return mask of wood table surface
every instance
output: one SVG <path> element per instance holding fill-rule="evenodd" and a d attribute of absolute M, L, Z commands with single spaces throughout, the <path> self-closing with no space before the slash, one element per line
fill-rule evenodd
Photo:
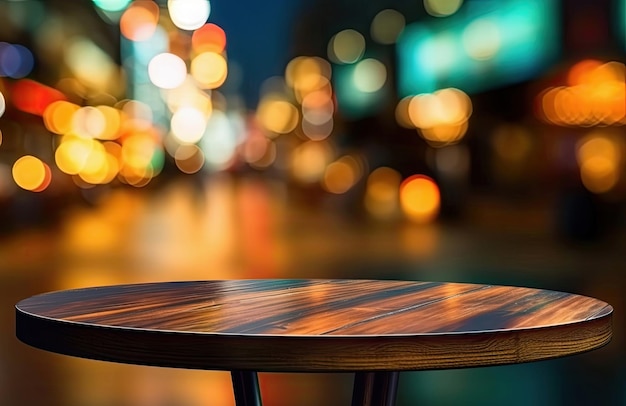
<path fill-rule="evenodd" d="M 126 363 L 197 369 L 281 372 L 401 371 L 509 364 L 553 358 L 588 351 L 602 346 L 610 341 L 613 308 L 608 304 L 594 298 L 561 292 L 528 288 L 457 283 L 379 280 L 335 280 L 315 279 L 269 280 L 220 280 L 139 284 L 98 287 L 45 293 L 23 300 L 16 305 L 16 334 L 21 341 L 38 348 L 73 356 Z"/>

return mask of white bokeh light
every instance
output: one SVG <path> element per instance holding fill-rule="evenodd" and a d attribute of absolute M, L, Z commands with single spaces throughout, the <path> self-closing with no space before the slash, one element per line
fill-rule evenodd
<path fill-rule="evenodd" d="M 1 91 L 0 93 L 0 117 L 4 114 L 6 107 L 6 102 L 4 97 Z"/>
<path fill-rule="evenodd" d="M 208 19 L 211 9 L 210 4 L 208 0 L 168 0 L 168 8 L 171 20 L 179 28 L 185 30 L 195 30 L 203 26 Z"/>
<path fill-rule="evenodd" d="M 148 66 L 148 72 L 150 80 L 157 87 L 165 89 L 173 89 L 183 84 L 187 76 L 187 70 L 185 62 L 179 57 L 170 53 L 161 53 L 152 58 Z"/>
<path fill-rule="evenodd" d="M 183 107 L 176 111 L 171 118 L 171 133 L 179 142 L 191 144 L 198 142 L 202 137 L 205 131 L 207 124 L 207 117 L 199 110 L 192 107 Z"/>

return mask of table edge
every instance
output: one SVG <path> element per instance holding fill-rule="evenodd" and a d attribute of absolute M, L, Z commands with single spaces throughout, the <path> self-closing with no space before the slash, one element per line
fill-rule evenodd
<path fill-rule="evenodd" d="M 179 368 L 222 370 L 251 370 L 273 372 L 323 372 L 438 369 L 510 364 L 543 360 L 581 353 L 602 347 L 611 341 L 614 308 L 608 304 L 599 312 L 600 316 L 583 321 L 540 327 L 532 327 L 513 330 L 493 330 L 451 333 L 402 334 L 386 335 L 272 335 L 170 331 L 166 330 L 147 330 L 129 327 L 99 325 L 59 320 L 33 314 L 21 309 L 16 306 L 16 335 L 19 340 L 33 347 L 61 354 L 105 361 Z M 45 339 L 39 332 L 43 328 L 46 332 Z"/>

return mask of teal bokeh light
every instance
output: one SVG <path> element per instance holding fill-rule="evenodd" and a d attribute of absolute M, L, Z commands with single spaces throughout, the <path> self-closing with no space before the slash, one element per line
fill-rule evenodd
<path fill-rule="evenodd" d="M 559 51 L 559 25 L 557 0 L 506 0 L 489 9 L 472 7 L 475 2 L 467 2 L 465 12 L 460 12 L 444 20 L 415 23 L 406 27 L 398 42 L 398 89 L 401 96 L 430 92 L 447 87 L 456 87 L 468 93 L 481 91 L 531 78 L 557 59 Z"/>
<path fill-rule="evenodd" d="M 99 8 L 104 11 L 113 12 L 119 11 L 123 10 L 130 4 L 131 0 L 93 0 L 93 3 Z"/>

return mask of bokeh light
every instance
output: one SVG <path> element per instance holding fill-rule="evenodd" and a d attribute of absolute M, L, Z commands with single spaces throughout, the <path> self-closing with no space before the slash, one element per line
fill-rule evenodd
<path fill-rule="evenodd" d="M 294 90 L 297 100 L 301 102 L 308 93 L 318 90 L 323 89 L 330 86 L 330 81 L 332 70 L 328 61 L 318 57 L 309 57 L 301 56 L 293 59 L 288 63 L 285 72 L 285 81 L 288 86 Z"/>
<path fill-rule="evenodd" d="M 226 46 L 226 35 L 223 29 L 219 26 L 212 23 L 208 23 L 194 31 L 192 35 L 192 48 L 195 53 L 198 54 L 205 52 L 211 52 L 222 53 Z"/>
<path fill-rule="evenodd" d="M 66 98 L 64 94 L 53 88 L 42 84 L 36 81 L 29 79 L 21 79 L 14 83 L 12 90 L 12 104 L 18 109 L 24 112 L 37 115 L 42 116 L 48 106 L 55 102 Z"/>
<path fill-rule="evenodd" d="M 291 173 L 295 179 L 303 183 L 312 183 L 320 181 L 323 177 L 327 166 L 332 160 L 334 153 L 330 145 L 325 141 L 307 141 L 295 148 L 291 157 Z"/>
<path fill-rule="evenodd" d="M 392 168 L 388 167 L 379 167 L 370 173 L 367 180 L 365 199 L 365 207 L 369 214 L 375 218 L 381 219 L 391 219 L 397 215 L 399 207 L 399 191 L 402 178 L 399 172 Z"/>
<path fill-rule="evenodd" d="M 106 124 L 106 119 L 103 113 L 93 106 L 85 106 L 78 109 L 74 114 L 72 118 L 72 126 L 71 131 L 78 136 L 90 138 L 98 138 L 99 135 L 104 132 Z"/>
<path fill-rule="evenodd" d="M 470 57 L 476 60 L 486 60 L 494 57 L 499 50 L 501 45 L 501 35 L 499 26 L 496 20 L 489 18 L 480 18 L 471 22 L 464 30 L 462 36 L 462 40 L 465 51 Z"/>
<path fill-rule="evenodd" d="M 438 17 L 444 17 L 449 16 L 457 12 L 463 3 L 463 0 L 424 0 L 424 6 L 427 13 L 433 16 Z"/>
<path fill-rule="evenodd" d="M 383 87 L 387 79 L 387 71 L 385 65 L 381 62 L 373 58 L 370 58 L 359 61 L 354 70 L 353 79 L 355 87 L 362 92 L 371 93 L 378 91 Z"/>
<path fill-rule="evenodd" d="M 613 189 L 618 182 L 622 171 L 622 146 L 618 143 L 614 137 L 609 136 L 600 130 L 592 132 L 577 143 L 577 159 L 579 166 L 581 179 L 585 187 L 590 191 L 597 194 L 608 192 Z"/>
<path fill-rule="evenodd" d="M 400 186 L 400 202 L 402 210 L 408 219 L 417 223 L 428 223 L 433 221 L 437 217 L 440 207 L 440 193 L 439 188 L 432 178 L 424 175 L 413 175 L 402 182 Z"/>
<path fill-rule="evenodd" d="M 400 120 L 406 120 L 407 115 L 414 127 L 418 129 L 423 138 L 432 145 L 440 147 L 458 142 L 466 133 L 468 126 L 468 120 L 472 113 L 472 104 L 469 96 L 459 89 L 451 88 L 445 88 L 430 94 L 422 94 L 412 97 L 407 104 L 406 99 L 397 105 L 396 118 Z M 401 108 L 407 110 L 397 111 Z"/>
<path fill-rule="evenodd" d="M 151 126 L 153 122 L 153 112 L 150 106 L 147 104 L 137 100 L 123 100 L 119 105 L 127 123 L 131 127 L 144 130 L 148 130 Z"/>
<path fill-rule="evenodd" d="M 353 187 L 362 176 L 363 166 L 358 160 L 351 156 L 346 155 L 331 163 L 326 168 L 322 181 L 322 185 L 325 190 L 334 194 L 341 194 L 345 193 Z"/>
<path fill-rule="evenodd" d="M 282 99 L 267 97 L 261 101 L 257 110 L 257 118 L 260 124 L 266 129 L 275 134 L 284 134 L 293 131 L 296 127 L 299 121 L 299 113 L 297 108 L 291 103 Z"/>
<path fill-rule="evenodd" d="M 27 48 L 19 44 L 11 44 L 4 42 L 0 42 L 0 77 L 22 78 L 30 74 L 34 66 L 34 58 L 32 52 Z"/>
<path fill-rule="evenodd" d="M 12 175 L 16 184 L 23 189 L 35 192 L 40 192 L 46 189 L 49 185 L 51 181 L 51 171 L 48 165 L 38 158 L 30 155 L 26 155 L 19 158 L 14 164 L 12 170 Z"/>
<path fill-rule="evenodd" d="M 365 39 L 363 35 L 354 29 L 346 29 L 334 35 L 328 43 L 328 58 L 333 62 L 343 64 L 348 64 L 357 62 L 363 55 L 365 51 Z"/>
<path fill-rule="evenodd" d="M 84 86 L 93 91 L 97 91 L 107 93 L 118 93 L 124 84 L 119 67 L 114 61 L 111 56 L 90 39 L 86 37 L 76 36 L 66 46 L 63 51 L 64 60 L 78 81 Z"/>
<path fill-rule="evenodd" d="M 132 41 L 145 41 L 152 37 L 156 30 L 159 19 L 160 12 L 158 4 L 152 1 L 144 0 L 134 0 L 124 12 L 120 19 L 120 33 L 126 38 Z"/>
<path fill-rule="evenodd" d="M 564 126 L 575 126 L 588 127 L 598 125 L 619 125 L 626 124 L 626 65 L 620 62 L 614 62 L 603 63 L 597 60 L 585 59 L 573 65 L 567 73 L 567 86 L 548 87 L 538 95 L 536 104 L 542 119 L 549 123 Z"/>
<path fill-rule="evenodd" d="M 64 100 L 59 100 L 48 105 L 44 111 L 43 117 L 46 128 L 50 131 L 57 134 L 66 134 L 71 130 L 73 117 L 76 112 L 80 109 L 80 106 Z"/>
<path fill-rule="evenodd" d="M 148 66 L 148 72 L 150 80 L 155 86 L 165 89 L 173 89 L 183 84 L 187 76 L 187 68 L 185 62 L 178 56 L 171 53 L 161 53 L 151 59 Z"/>
<path fill-rule="evenodd" d="M 205 131 L 207 123 L 207 117 L 200 111 L 192 107 L 182 107 L 172 115 L 171 122 L 171 131 L 173 136 L 182 143 L 188 143 L 190 144 L 198 142 L 202 137 Z"/>
<path fill-rule="evenodd" d="M 302 101 L 301 106 L 303 117 L 306 121 L 315 125 L 321 125 L 332 120 L 335 108 L 331 92 L 323 90 L 318 90 L 310 93 L 305 96 Z"/>
<path fill-rule="evenodd" d="M 114 12 L 123 10 L 130 4 L 132 0 L 93 0 L 93 2 L 96 6 L 105 11 Z"/>
<path fill-rule="evenodd" d="M 204 165 L 205 161 L 204 153 L 202 151 L 197 145 L 189 144 L 185 145 L 180 145 L 176 150 L 174 154 L 175 163 L 180 171 L 187 174 L 191 174 L 199 172 Z"/>
<path fill-rule="evenodd" d="M 200 54 L 193 58 L 190 69 L 191 74 L 201 88 L 206 89 L 214 89 L 222 85 L 226 81 L 228 70 L 226 59 L 219 53 L 211 51 L 200 53 Z"/>
<path fill-rule="evenodd" d="M 400 34 L 404 29 L 406 22 L 404 16 L 398 11 L 391 9 L 386 9 L 379 12 L 372 21 L 370 29 L 370 33 L 373 40 L 382 44 L 391 44 L 395 43 Z"/>
<path fill-rule="evenodd" d="M 64 135 L 61 141 L 55 152 L 55 162 L 58 168 L 63 172 L 70 175 L 76 175 L 80 173 L 87 163 L 93 149 L 98 148 L 99 144 L 96 140 L 84 138 L 74 135 Z"/>
<path fill-rule="evenodd" d="M 214 170 L 223 170 L 229 167 L 232 162 L 235 155 L 238 144 L 238 124 L 236 119 L 220 110 L 215 110 L 208 121 L 206 130 L 200 144 L 205 157 L 207 166 Z"/>
<path fill-rule="evenodd" d="M 0 116 L 1 118 L 6 109 L 6 101 L 4 96 L 2 92 L 0 92 Z"/>
<path fill-rule="evenodd" d="M 154 130 L 140 130 L 134 132 L 124 139 L 121 150 L 121 161 L 120 172 L 118 178 L 122 181 L 136 187 L 142 187 L 147 185 L 153 178 L 159 174 L 163 167 L 164 161 L 164 156 L 159 137 Z"/>
<path fill-rule="evenodd" d="M 309 120 L 305 119 L 302 120 L 302 132 L 308 139 L 313 140 L 322 140 L 328 138 L 332 134 L 334 127 L 334 122 L 331 117 L 328 121 L 322 122 L 318 124 L 310 122 Z"/>
<path fill-rule="evenodd" d="M 202 27 L 206 22 L 210 14 L 211 9 L 209 0 L 168 0 L 167 4 L 170 17 L 172 21 L 178 28 L 191 31 Z"/>

